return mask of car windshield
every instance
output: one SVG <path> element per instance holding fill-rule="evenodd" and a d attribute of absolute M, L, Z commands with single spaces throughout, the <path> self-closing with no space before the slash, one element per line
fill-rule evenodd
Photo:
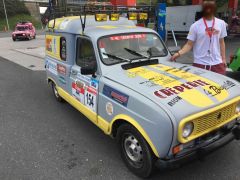
<path fill-rule="evenodd" d="M 109 65 L 111 65 L 124 62 L 131 62 L 135 60 L 145 59 L 149 59 L 153 57 L 161 57 L 166 56 L 168 52 L 162 42 L 158 36 L 152 33 L 135 33 L 129 34 L 122 34 L 116 35 L 106 36 L 98 40 L 98 45 L 100 52 L 101 58 L 104 64 Z"/>
<path fill-rule="evenodd" d="M 26 26 L 19 26 L 15 28 L 19 31 L 23 31 L 28 30 L 28 27 Z"/>

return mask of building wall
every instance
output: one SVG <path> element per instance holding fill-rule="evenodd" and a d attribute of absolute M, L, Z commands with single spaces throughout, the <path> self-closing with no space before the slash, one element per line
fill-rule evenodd
<path fill-rule="evenodd" d="M 26 2 L 24 3 L 29 12 L 30 12 L 31 16 L 35 17 L 35 19 L 40 20 L 40 17 L 39 4 L 35 2 Z"/>

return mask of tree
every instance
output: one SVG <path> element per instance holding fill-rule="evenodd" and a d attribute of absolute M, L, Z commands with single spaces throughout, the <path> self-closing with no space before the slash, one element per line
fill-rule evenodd
<path fill-rule="evenodd" d="M 6 7 L 7 11 L 9 17 L 19 14 L 29 14 L 29 12 L 22 1 L 16 0 L 5 0 Z M 3 4 L 2 0 L 0 0 L 0 18 L 5 18 L 4 10 L 3 8 Z"/>

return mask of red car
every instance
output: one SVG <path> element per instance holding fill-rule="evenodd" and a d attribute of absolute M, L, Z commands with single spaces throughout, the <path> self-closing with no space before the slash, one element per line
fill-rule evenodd
<path fill-rule="evenodd" d="M 36 32 L 35 28 L 31 22 L 20 22 L 16 24 L 15 30 L 12 34 L 12 37 L 13 41 L 25 39 L 26 40 L 35 39 L 36 37 Z"/>

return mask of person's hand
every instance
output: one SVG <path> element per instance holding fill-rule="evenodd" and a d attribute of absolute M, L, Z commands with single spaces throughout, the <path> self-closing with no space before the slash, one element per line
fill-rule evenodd
<path fill-rule="evenodd" d="M 182 55 L 178 52 L 176 53 L 172 56 L 170 60 L 176 62 L 176 59 L 180 57 Z"/>

